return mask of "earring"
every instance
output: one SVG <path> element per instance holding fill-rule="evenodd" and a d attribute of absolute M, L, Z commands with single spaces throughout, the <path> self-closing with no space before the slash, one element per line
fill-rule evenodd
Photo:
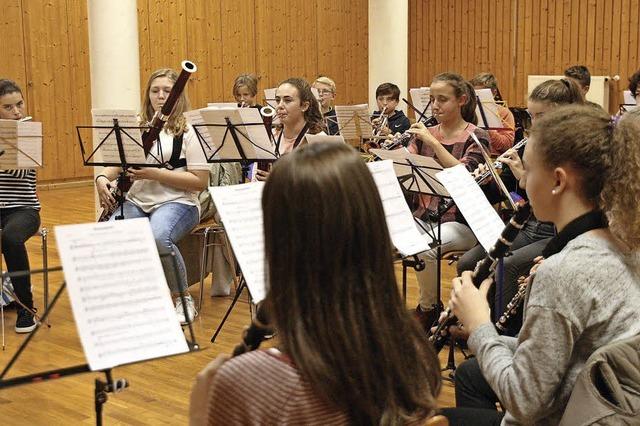
<path fill-rule="evenodd" d="M 552 195 L 556 195 L 556 190 L 554 189 L 551 191 Z"/>

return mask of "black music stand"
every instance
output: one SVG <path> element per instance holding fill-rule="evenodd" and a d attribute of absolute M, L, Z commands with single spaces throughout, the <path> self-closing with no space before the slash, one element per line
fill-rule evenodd
<path fill-rule="evenodd" d="M 87 363 L 74 366 L 61 368 L 5 379 L 7 374 L 27 347 L 40 328 L 42 323 L 46 321 L 49 315 L 55 306 L 66 286 L 64 281 L 55 294 L 51 302 L 42 315 L 41 321 L 37 323 L 35 328 L 22 343 L 14 355 L 0 374 L 0 390 L 16 386 L 32 384 L 93 371 Z M 108 399 L 108 393 L 118 393 L 129 386 L 127 379 L 112 379 L 112 367 L 96 371 L 105 373 L 105 381 L 95 378 L 94 397 L 94 405 L 96 417 L 96 426 L 102 426 L 102 419 L 103 405 Z M 51 267 L 53 268 L 7 273 L 3 273 L 1 278 L 10 277 L 15 277 L 47 272 L 61 271 L 63 267 Z M 190 340 L 185 337 L 189 349 L 188 353 L 198 351 L 199 347 L 196 341 L 191 322 L 189 322 L 189 330 Z M 177 262 L 174 252 L 160 254 L 160 256 L 170 256 L 172 263 L 171 272 L 177 276 Z M 118 365 L 122 366 L 135 364 L 152 360 L 148 359 L 140 361 Z M 184 289 L 180 288 L 180 296 L 183 300 L 183 306 L 187 307 L 184 301 Z M 169 355 L 153 359 L 167 358 L 175 355 Z M 185 318 L 187 313 L 185 307 Z"/>
<path fill-rule="evenodd" d="M 428 117 L 426 114 L 432 103 L 430 99 L 422 112 L 414 105 L 405 98 L 401 98 L 407 105 L 409 107 L 416 112 L 419 116 L 418 122 L 421 122 L 425 124 L 425 126 L 430 127 L 437 125 L 438 123 L 434 116 Z"/>
<path fill-rule="evenodd" d="M 478 126 L 486 130 L 511 130 L 515 131 L 515 128 L 505 127 L 504 126 L 498 127 L 491 127 L 488 120 L 487 115 L 488 113 L 495 114 L 485 109 L 484 104 L 480 97 L 476 95 L 477 106 L 480 116 L 482 123 Z M 499 117 L 502 124 L 504 124 L 503 120 Z"/>
<path fill-rule="evenodd" d="M 160 153 L 160 159 L 150 153 L 151 158 L 156 160 L 156 163 L 146 163 L 146 161 L 130 161 L 127 157 L 127 153 L 133 148 L 134 152 L 138 146 L 144 156 L 144 147 L 127 131 L 134 130 L 148 130 L 147 126 L 120 126 L 118 118 L 113 118 L 113 126 L 76 126 L 77 133 L 83 159 L 84 166 L 101 166 L 106 167 L 111 166 L 120 167 L 120 170 L 117 182 L 116 203 L 121 213 L 114 218 L 118 220 L 124 219 L 124 215 L 123 206 L 125 198 L 127 177 L 127 169 L 130 167 L 140 168 L 147 167 L 164 167 L 165 164 L 160 144 L 158 146 Z M 110 129 L 88 156 L 83 141 L 81 133 L 81 129 Z M 115 136 L 116 144 L 118 153 L 119 161 L 108 160 L 104 161 L 95 161 L 94 157 L 108 141 L 111 135 Z M 129 150 L 125 148 L 125 141 L 127 141 Z M 128 138 L 123 140 L 123 135 Z"/>

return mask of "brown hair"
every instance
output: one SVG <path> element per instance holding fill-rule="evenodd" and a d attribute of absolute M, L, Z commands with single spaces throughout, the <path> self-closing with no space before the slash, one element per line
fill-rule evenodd
<path fill-rule="evenodd" d="M 475 110 L 476 110 L 477 103 L 475 91 L 472 85 L 461 76 L 455 73 L 446 72 L 436 75 L 431 82 L 443 82 L 451 86 L 454 90 L 454 95 L 459 98 L 466 94 L 467 98 L 467 102 L 462 106 L 461 111 L 462 118 L 468 123 L 477 124 L 477 118 Z"/>
<path fill-rule="evenodd" d="M 564 78 L 559 80 L 548 80 L 535 87 L 529 96 L 529 100 L 535 102 L 544 102 L 561 105 L 576 103 L 583 103 L 584 101 L 583 97 L 576 83 L 572 80 Z"/>
<path fill-rule="evenodd" d="M 399 101 L 400 91 L 399 87 L 392 83 L 382 83 L 377 87 L 375 96 L 377 98 L 381 96 L 391 96 L 393 100 Z"/>
<path fill-rule="evenodd" d="M 252 74 L 242 74 L 235 78 L 233 88 L 233 92 L 234 98 L 242 86 L 247 87 L 252 96 L 257 96 L 257 90 L 258 79 Z"/>
<path fill-rule="evenodd" d="M 567 77 L 572 78 L 578 82 L 583 87 L 590 86 L 591 80 L 591 75 L 587 67 L 583 65 L 575 65 L 568 68 L 564 71 L 564 76 Z"/>
<path fill-rule="evenodd" d="M 640 191 L 640 143 L 640 111 L 631 112 L 625 115 L 616 126 L 611 118 L 602 110 L 583 105 L 572 105 L 560 107 L 536 121 L 531 129 L 531 136 L 535 138 L 537 147 L 545 163 L 550 169 L 567 163 L 580 174 L 581 188 L 584 197 L 605 211 L 610 221 L 610 228 L 613 234 L 633 250 L 640 249 L 640 215 L 637 204 L 637 195 Z"/>
<path fill-rule="evenodd" d="M 321 143 L 303 147 L 282 158 L 275 164 L 264 189 L 263 198 L 265 245 L 268 270 L 269 291 L 265 302 L 277 328 L 282 348 L 320 397 L 349 414 L 353 424 L 391 424 L 424 418 L 433 413 L 440 386 L 439 364 L 433 349 L 402 303 L 394 274 L 391 245 L 381 201 L 371 174 L 356 152 L 345 144 Z"/>
<path fill-rule="evenodd" d="M 0 79 L 0 96 L 2 96 L 16 92 L 22 94 L 22 92 L 19 86 L 14 81 L 7 79 Z"/>
<path fill-rule="evenodd" d="M 174 135 L 178 136 L 184 132 L 187 128 L 187 122 L 184 113 L 190 109 L 189 102 L 185 89 L 179 97 L 167 121 L 163 127 Z M 142 100 L 142 107 L 141 116 L 144 123 L 150 123 L 155 115 L 155 112 L 149 98 L 150 89 L 153 82 L 156 78 L 167 77 L 175 84 L 178 78 L 178 74 L 174 70 L 167 68 L 163 68 L 155 71 L 149 77 Z"/>
<path fill-rule="evenodd" d="M 301 78 L 290 78 L 281 82 L 278 86 L 285 84 L 289 84 L 293 86 L 297 89 L 301 104 L 305 102 L 309 102 L 309 106 L 304 113 L 304 119 L 308 126 L 308 134 L 314 134 L 319 133 L 325 129 L 323 118 L 318 100 L 316 99 L 311 90 L 311 87 L 307 81 Z"/>

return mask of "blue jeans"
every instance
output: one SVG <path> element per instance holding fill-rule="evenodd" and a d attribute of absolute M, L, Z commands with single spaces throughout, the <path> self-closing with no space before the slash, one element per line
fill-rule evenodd
<path fill-rule="evenodd" d="M 156 243 L 160 252 L 165 252 L 168 250 L 175 252 L 178 269 L 179 282 L 175 282 L 169 273 L 167 279 L 171 291 L 175 293 L 179 292 L 181 288 L 187 290 L 187 278 L 185 262 L 176 244 L 199 223 L 199 214 L 196 206 L 175 202 L 166 203 L 155 209 L 150 213 L 146 213 L 136 205 L 130 201 L 126 200 L 123 207 L 124 217 L 126 219 L 144 217 L 148 217 Z M 116 215 L 114 214 L 110 220 L 114 220 Z M 163 265 L 166 264 L 163 260 Z"/>

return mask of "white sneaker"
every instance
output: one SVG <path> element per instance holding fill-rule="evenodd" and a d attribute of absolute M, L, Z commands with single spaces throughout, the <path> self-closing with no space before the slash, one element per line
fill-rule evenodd
<path fill-rule="evenodd" d="M 198 314 L 198 313 L 195 307 L 195 304 L 191 296 L 192 295 L 185 295 L 186 309 L 189 320 L 185 319 L 185 313 L 183 308 L 182 299 L 179 297 L 175 299 L 175 303 L 176 315 L 181 325 L 185 325 L 192 321 Z"/>

